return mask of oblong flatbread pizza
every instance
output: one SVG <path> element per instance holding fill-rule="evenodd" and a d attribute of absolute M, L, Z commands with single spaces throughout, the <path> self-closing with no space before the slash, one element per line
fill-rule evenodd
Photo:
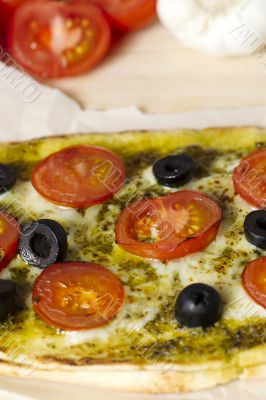
<path fill-rule="evenodd" d="M 56 137 L 25 142 L 0 144 L 0 374 L 56 381 L 98 385 L 121 390 L 158 393 L 197 390 L 225 383 L 237 378 L 266 377 L 266 131 L 255 128 L 227 128 L 198 131 L 154 132 L 131 132 L 108 135 L 93 134 Z"/>

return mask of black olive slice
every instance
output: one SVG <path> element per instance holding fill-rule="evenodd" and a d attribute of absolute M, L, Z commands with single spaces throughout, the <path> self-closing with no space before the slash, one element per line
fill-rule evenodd
<path fill-rule="evenodd" d="M 8 316 L 8 315 L 12 313 L 15 307 L 16 291 L 16 284 L 12 281 L 8 280 L 0 279 L 0 321 L 1 321 L 5 320 Z"/>
<path fill-rule="evenodd" d="M 215 324 L 220 319 L 223 308 L 223 304 L 220 296 L 216 290 L 208 285 L 199 283 L 188 285 L 183 291 L 182 291 L 177 299 L 175 307 L 175 316 L 178 322 L 183 326 L 191 328 L 196 327 L 200 327 L 204 328 Z"/>
<path fill-rule="evenodd" d="M 67 254 L 67 236 L 65 230 L 58 222 L 47 219 L 41 219 L 28 224 L 24 227 L 20 238 L 19 249 L 20 254 L 24 261 L 31 265 L 44 268 L 59 261 L 64 261 Z"/>
<path fill-rule="evenodd" d="M 0 194 L 11 189 L 15 184 L 17 179 L 16 171 L 15 168 L 5 164 L 0 164 Z"/>
<path fill-rule="evenodd" d="M 244 226 L 245 236 L 248 242 L 261 249 L 266 250 L 266 210 L 256 210 L 258 211 L 253 211 L 249 213 L 245 219 L 244 224 Z"/>
<path fill-rule="evenodd" d="M 180 154 L 168 156 L 159 160 L 154 163 L 153 168 L 153 173 L 159 184 L 170 187 L 178 187 L 183 185 L 187 183 L 191 180 L 194 175 L 196 168 L 196 164 L 193 158 L 186 154 Z"/>

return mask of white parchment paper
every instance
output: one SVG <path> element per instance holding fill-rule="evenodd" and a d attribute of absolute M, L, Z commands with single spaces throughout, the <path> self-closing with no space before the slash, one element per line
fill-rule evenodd
<path fill-rule="evenodd" d="M 30 77 L 12 67 L 8 67 L 0 62 L 0 141 L 22 140 L 51 135 L 77 133 L 100 132 L 112 132 L 130 130 L 145 130 L 149 129 L 164 130 L 180 128 L 199 128 L 218 126 L 253 125 L 266 126 L 266 107 L 253 109 L 217 110 L 193 112 L 187 112 L 165 115 L 158 114 L 154 115 L 144 114 L 134 106 L 130 108 L 111 110 L 105 112 L 82 110 L 77 103 L 57 90 L 49 88 L 36 82 Z"/>
<path fill-rule="evenodd" d="M 56 90 L 47 87 L 36 82 L 31 78 L 18 70 L 0 63 L 0 141 L 10 141 L 25 140 L 45 136 L 75 133 L 104 132 L 108 133 L 129 130 L 145 130 L 149 129 L 162 130 L 184 128 L 201 128 L 219 126 L 243 126 L 254 125 L 266 127 L 266 108 L 226 110 L 218 110 L 180 113 L 165 115 L 150 115 L 144 114 L 135 107 L 117 110 L 102 111 L 85 111 L 73 100 Z M 181 400 L 214 400 L 218 399 L 265 400 L 266 396 L 266 381 L 260 380 L 245 382 L 236 381 L 224 386 L 205 391 L 180 395 L 151 396 L 119 393 L 113 393 L 95 388 L 61 384 L 37 382 L 33 380 L 25 380 L 0 377 L 0 400 L 30 400 L 34 399 L 43 400 L 72 400 L 76 397 L 80 400 L 86 399 L 111 400 L 158 400 L 172 399 Z"/>

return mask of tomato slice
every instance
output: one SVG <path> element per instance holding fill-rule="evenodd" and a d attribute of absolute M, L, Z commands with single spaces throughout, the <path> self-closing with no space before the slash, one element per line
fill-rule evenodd
<path fill-rule="evenodd" d="M 140 28 L 149 23 L 155 18 L 156 14 L 156 0 L 93 0 L 93 2 L 101 6 L 106 12 L 110 19 L 110 21 L 113 27 L 119 30 L 127 31 L 128 30 L 134 30 Z"/>
<path fill-rule="evenodd" d="M 18 245 L 20 234 L 20 227 L 18 222 L 16 219 L 0 210 L 0 271 L 5 268 L 16 255 L 18 252 Z"/>
<path fill-rule="evenodd" d="M 218 204 L 205 194 L 195 191 L 182 190 L 163 197 L 152 199 L 146 199 L 135 202 L 123 210 L 116 224 L 116 241 L 125 250 L 137 256 L 162 260 L 167 260 L 176 259 L 201 250 L 208 246 L 216 236 L 219 228 L 222 216 L 221 209 Z"/>
<path fill-rule="evenodd" d="M 124 303 L 124 290 L 123 285 L 119 278 L 102 266 L 90 263 L 74 262 L 54 264 L 43 271 L 36 280 L 34 285 L 32 299 L 34 308 L 37 314 L 50 326 L 66 330 L 85 330 L 99 327 L 109 322 L 115 317 L 122 307 Z"/>
<path fill-rule="evenodd" d="M 247 264 L 242 275 L 242 283 L 244 288 L 250 297 L 257 303 L 266 309 L 266 256 L 254 260 Z"/>
<path fill-rule="evenodd" d="M 266 148 L 254 152 L 249 155 L 241 160 L 240 164 L 236 167 L 233 174 L 233 178 L 236 192 L 245 200 L 256 207 L 261 208 L 266 208 Z"/>
<path fill-rule="evenodd" d="M 86 208 L 93 205 L 101 203 L 111 197 L 120 189 L 124 182 L 125 178 L 125 170 L 122 162 L 115 154 L 108 150 L 103 148 L 84 145 L 66 148 L 49 156 L 38 164 L 33 171 L 32 178 L 32 183 L 36 190 L 43 196 L 49 200 L 57 204 L 69 207 L 78 208 Z"/>
<path fill-rule="evenodd" d="M 51 1 L 47 0 L 33 0 L 21 4 L 15 11 L 11 24 L 9 36 L 9 50 L 11 54 L 18 63 L 29 72 L 35 75 L 45 78 L 52 78 L 77 75 L 86 72 L 100 62 L 107 52 L 110 46 L 111 36 L 109 24 L 101 11 L 97 6 L 90 4 L 85 0 L 73 0 L 65 1 L 55 0 Z"/>

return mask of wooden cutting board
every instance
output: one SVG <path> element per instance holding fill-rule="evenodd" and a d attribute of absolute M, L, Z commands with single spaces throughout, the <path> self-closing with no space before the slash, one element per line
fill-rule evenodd
<path fill-rule="evenodd" d="M 146 29 L 129 35 L 122 41 L 114 46 L 110 54 L 103 63 L 93 71 L 80 77 L 49 82 L 50 85 L 59 88 L 76 99 L 84 108 L 97 109 L 104 109 L 125 107 L 135 105 L 147 112 L 172 112 L 190 110 L 262 106 L 266 106 L 266 54 L 260 60 L 253 55 L 228 59 L 214 58 L 199 52 L 182 47 L 158 22 Z"/>

